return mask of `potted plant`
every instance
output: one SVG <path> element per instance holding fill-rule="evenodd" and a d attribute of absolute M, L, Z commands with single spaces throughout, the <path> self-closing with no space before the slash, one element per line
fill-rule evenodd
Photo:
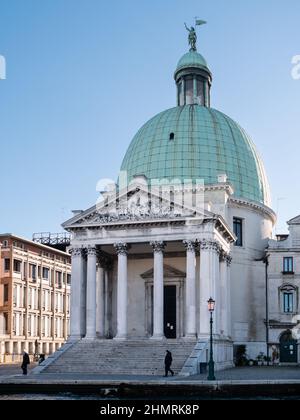
<path fill-rule="evenodd" d="M 263 365 L 264 357 L 264 353 L 262 352 L 261 351 L 257 357 L 258 366 L 262 366 Z"/>

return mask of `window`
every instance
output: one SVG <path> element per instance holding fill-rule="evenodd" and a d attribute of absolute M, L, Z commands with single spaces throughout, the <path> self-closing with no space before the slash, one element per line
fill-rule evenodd
<path fill-rule="evenodd" d="M 7 334 L 9 333 L 9 327 L 8 329 L 9 324 L 8 319 L 8 313 L 4 313 L 4 333 Z"/>
<path fill-rule="evenodd" d="M 193 82 L 194 84 L 193 79 L 187 79 L 185 83 L 186 95 L 186 104 L 188 105 L 192 105 L 194 102 L 194 94 L 193 89 L 194 87 Z"/>
<path fill-rule="evenodd" d="M 172 141 L 175 139 L 175 135 L 172 131 L 172 133 L 170 133 L 169 140 Z"/>
<path fill-rule="evenodd" d="M 8 302 L 9 298 L 9 286 L 10 285 L 6 284 L 4 286 L 4 303 Z"/>
<path fill-rule="evenodd" d="M 237 218 L 235 217 L 233 220 L 233 226 L 234 234 L 236 235 L 237 239 L 235 245 L 235 246 L 240 247 L 244 246 L 243 245 L 243 219 Z"/>
<path fill-rule="evenodd" d="M 36 265 L 30 264 L 30 277 L 32 280 L 36 280 Z"/>
<path fill-rule="evenodd" d="M 285 292 L 283 293 L 284 307 L 284 313 L 293 313 L 294 311 L 294 293 L 292 292 Z"/>
<path fill-rule="evenodd" d="M 71 275 L 69 274 L 67 274 L 67 284 L 70 285 L 71 283 Z"/>
<path fill-rule="evenodd" d="M 17 260 L 14 259 L 13 264 L 13 268 L 15 273 L 21 273 L 21 261 Z"/>
<path fill-rule="evenodd" d="M 49 278 L 49 269 L 44 267 L 43 268 L 42 273 L 43 279 L 44 279 L 48 280 Z"/>
<path fill-rule="evenodd" d="M 62 273 L 60 272 L 56 272 L 57 280 L 57 287 L 60 288 L 62 287 Z"/>
<path fill-rule="evenodd" d="M 292 285 L 284 285 L 284 286 L 280 288 L 281 298 L 281 312 L 286 313 L 284 314 L 289 314 L 297 312 L 298 300 L 298 289 L 296 288 Z"/>
<path fill-rule="evenodd" d="M 13 289 L 13 302 L 14 306 L 17 306 L 17 287 L 19 286 L 14 286 Z"/>
<path fill-rule="evenodd" d="M 16 334 L 16 314 L 13 314 L 13 332 L 15 336 Z"/>
<path fill-rule="evenodd" d="M 184 93 L 183 84 L 183 80 L 180 80 L 179 84 L 178 85 L 178 91 L 179 105 L 182 106 L 184 105 Z"/>
<path fill-rule="evenodd" d="M 293 274 L 294 270 L 294 264 L 293 257 L 284 257 L 283 262 L 283 273 L 289 274 Z"/>
<path fill-rule="evenodd" d="M 198 105 L 204 105 L 204 82 L 202 80 L 198 79 L 197 80 L 197 101 Z"/>
<path fill-rule="evenodd" d="M 8 246 L 8 241 L 6 240 L 5 239 L 2 243 L 3 248 L 7 248 Z"/>
<path fill-rule="evenodd" d="M 10 260 L 9 258 L 5 258 L 4 263 L 4 270 L 7 271 L 5 272 L 10 271 Z"/>

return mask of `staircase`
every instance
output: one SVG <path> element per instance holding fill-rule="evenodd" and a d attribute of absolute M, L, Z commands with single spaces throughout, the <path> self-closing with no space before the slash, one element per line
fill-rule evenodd
<path fill-rule="evenodd" d="M 173 357 L 172 371 L 178 374 L 193 351 L 197 341 L 169 340 L 164 341 L 144 340 L 128 340 L 124 341 L 108 340 L 103 340 L 87 341 L 81 340 L 72 346 L 43 370 L 46 373 L 72 373 L 110 375 L 158 375 L 160 376 L 164 374 L 164 358 L 167 350 L 171 350 Z"/>

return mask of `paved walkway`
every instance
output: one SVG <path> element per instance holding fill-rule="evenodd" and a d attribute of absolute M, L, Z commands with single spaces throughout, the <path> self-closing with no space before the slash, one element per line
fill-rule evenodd
<path fill-rule="evenodd" d="M 17 375 L 22 373 L 21 365 L 21 361 L 20 363 L 12 364 L 0 364 L 0 378 L 6 376 Z M 36 368 L 36 364 L 35 363 L 31 363 L 28 367 L 28 374 L 35 366 Z"/>
<path fill-rule="evenodd" d="M 108 381 L 115 382 L 144 382 L 142 383 L 159 382 L 163 383 L 170 382 L 175 382 L 195 383 L 196 381 L 203 382 L 207 382 L 207 375 L 200 375 L 188 377 L 177 376 L 165 378 L 163 376 L 125 376 L 89 374 L 51 374 L 44 373 L 37 375 L 30 374 L 27 376 L 22 376 L 19 364 L 17 365 L 0 365 L 0 382 L 4 382 L 7 380 L 19 380 L 31 382 L 38 382 L 42 383 L 55 381 L 59 383 L 77 381 L 104 382 Z M 257 381 L 300 381 L 300 367 L 248 367 L 244 368 L 237 368 L 216 372 L 216 381 L 244 381 L 248 382 Z M 36 366 L 31 363 L 30 370 Z"/>
<path fill-rule="evenodd" d="M 247 367 L 243 368 L 235 368 L 224 371 L 216 372 L 215 376 L 218 381 L 229 381 L 233 380 L 242 381 L 269 380 L 300 380 L 300 367 Z M 188 378 L 191 380 L 205 380 L 207 375 L 199 375 Z"/>

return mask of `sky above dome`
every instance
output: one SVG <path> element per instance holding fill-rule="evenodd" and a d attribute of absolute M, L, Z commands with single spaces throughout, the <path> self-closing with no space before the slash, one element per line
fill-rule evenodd
<path fill-rule="evenodd" d="M 292 58 L 300 53 L 299 32 L 300 0 L 272 0 L 244 2 L 237 0 L 223 0 L 202 1 L 192 0 L 185 2 L 174 0 L 143 2 L 139 0 L 113 0 L 106 2 L 95 0 L 2 0 L 0 19 L 0 55 L 5 57 L 7 65 L 7 79 L 0 81 L 2 197 L 0 204 L 0 232 L 13 232 L 30 238 L 33 232 L 46 231 L 61 231 L 61 223 L 70 217 L 70 210 L 87 208 L 97 200 L 96 184 L 100 178 L 116 178 L 125 153 L 134 135 L 144 123 L 159 112 L 176 105 L 176 91 L 173 75 L 179 59 L 188 50 L 187 35 L 184 24 L 192 25 L 194 15 L 206 20 L 209 24 L 198 29 L 198 50 L 205 58 L 213 75 L 212 106 L 233 118 L 249 133 L 264 161 L 271 186 L 274 211 L 279 210 L 278 232 L 285 230 L 285 221 L 300 213 L 299 181 L 300 123 L 299 113 L 300 81 L 292 78 Z"/>

